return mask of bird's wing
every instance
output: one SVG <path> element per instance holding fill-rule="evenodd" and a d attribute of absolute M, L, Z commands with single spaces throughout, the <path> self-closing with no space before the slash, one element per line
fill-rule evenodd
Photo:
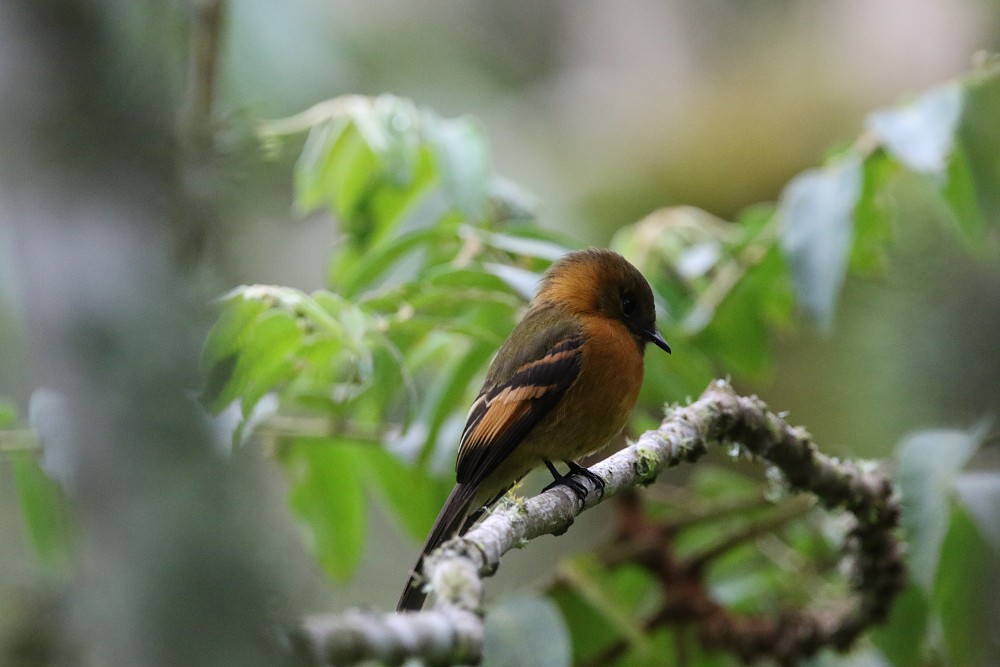
<path fill-rule="evenodd" d="M 469 413 L 461 442 L 456 465 L 458 483 L 478 485 L 504 460 L 539 422 L 554 409 L 579 374 L 581 366 L 583 338 L 575 327 L 560 327 L 554 331 L 551 339 L 522 354 L 526 358 L 505 361 L 511 369 L 509 376 L 492 382 L 488 379 Z M 502 349 L 498 357 L 505 353 Z"/>

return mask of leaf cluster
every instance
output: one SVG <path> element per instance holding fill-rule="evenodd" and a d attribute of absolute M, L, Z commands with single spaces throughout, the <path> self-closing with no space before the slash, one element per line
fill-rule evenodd
<path fill-rule="evenodd" d="M 339 237 L 330 257 L 327 288 L 308 294 L 288 287 L 244 286 L 221 299 L 221 314 L 205 345 L 206 402 L 214 413 L 239 405 L 234 442 L 245 440 L 248 423 L 276 442 L 293 479 L 293 505 L 310 526 L 321 559 L 338 579 L 348 577 L 361 559 L 366 485 L 372 487 L 412 536 L 421 536 L 429 526 L 445 492 L 464 415 L 493 353 L 517 320 L 542 270 L 575 243 L 542 230 L 534 219 L 528 197 L 493 172 L 482 127 L 471 118 L 446 119 L 401 98 L 348 96 L 323 103 L 295 117 L 262 125 L 260 136 L 271 145 L 308 130 L 294 176 L 296 205 L 303 211 L 327 208 L 339 223 Z M 769 343 L 775 332 L 794 327 L 796 309 L 823 329 L 832 326 L 839 293 L 850 269 L 869 275 L 885 268 L 891 240 L 906 229 L 893 215 L 900 179 L 916 181 L 969 246 L 995 245 L 1000 176 L 984 145 L 998 145 L 994 119 L 1000 116 L 1000 84 L 995 66 L 986 64 L 974 73 L 924 93 L 905 106 L 870 114 L 863 136 L 819 167 L 792 179 L 776 203 L 753 206 L 732 223 L 688 207 L 663 209 L 619 231 L 611 245 L 638 265 L 653 285 L 664 331 L 680 353 L 666 360 L 650 355 L 643 401 L 647 407 L 694 394 L 715 374 L 752 377 L 770 369 Z M 654 411 L 641 413 L 639 426 L 651 425 Z"/>

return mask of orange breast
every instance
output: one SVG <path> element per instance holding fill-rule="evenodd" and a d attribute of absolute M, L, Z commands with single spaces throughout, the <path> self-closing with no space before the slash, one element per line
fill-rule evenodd
<path fill-rule="evenodd" d="M 574 460 L 602 448 L 621 431 L 634 408 L 643 378 L 643 352 L 623 323 L 594 316 L 583 319 L 584 347 L 580 375 L 553 411 L 532 430 L 510 455 L 483 483 L 476 496 L 476 502 L 484 503 L 547 459 L 553 461 Z"/>
<path fill-rule="evenodd" d="M 633 337 L 622 323 L 597 316 L 584 319 L 583 330 L 585 338 L 580 376 L 560 402 L 551 418 L 537 428 L 525 444 L 540 456 L 554 460 L 575 459 L 605 446 L 625 425 L 634 407 L 643 380 L 643 353 Z"/>

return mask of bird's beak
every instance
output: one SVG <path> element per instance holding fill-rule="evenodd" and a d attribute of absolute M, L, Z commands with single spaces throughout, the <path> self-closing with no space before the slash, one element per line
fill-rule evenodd
<path fill-rule="evenodd" d="M 669 354 L 671 353 L 671 349 L 669 345 L 662 336 L 660 332 L 655 327 L 646 333 L 648 340 L 665 351 Z"/>

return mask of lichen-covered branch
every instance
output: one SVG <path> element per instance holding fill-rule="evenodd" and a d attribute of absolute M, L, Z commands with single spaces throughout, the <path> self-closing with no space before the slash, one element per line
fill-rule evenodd
<path fill-rule="evenodd" d="M 365 660 L 377 660 L 389 665 L 397 665 L 414 656 L 420 656 L 427 665 L 473 664 L 480 662 L 483 630 L 480 616 L 470 611 L 448 607 L 408 615 L 378 613 L 354 610 L 335 616 L 318 616 L 309 618 L 291 634 L 294 653 L 307 664 L 336 665 L 351 664 Z"/>
<path fill-rule="evenodd" d="M 804 429 L 791 427 L 757 398 L 737 396 L 727 381 L 714 381 L 696 402 L 670 410 L 657 430 L 644 433 L 636 443 L 591 467 L 607 483 L 602 497 L 588 480 L 580 479 L 590 490 L 583 507 L 570 490 L 559 486 L 532 498 L 504 503 L 464 536 L 452 539 L 425 559 L 423 575 L 437 598 L 432 610 L 403 614 L 350 614 L 310 619 L 296 634 L 298 648 L 316 664 L 348 664 L 373 657 L 395 665 L 408 656 L 422 656 L 433 664 L 463 664 L 476 661 L 480 655 L 482 629 L 477 615 L 481 599 L 481 577 L 494 572 L 505 552 L 543 534 L 560 534 L 568 529 L 578 513 L 627 489 L 651 482 L 663 469 L 699 459 L 712 443 L 729 446 L 736 444 L 781 470 L 791 490 L 813 493 L 827 509 L 843 508 L 855 516 L 855 525 L 844 548 L 844 557 L 852 566 L 853 599 L 841 611 L 822 614 L 803 613 L 770 621 L 728 614 L 719 606 L 702 625 L 702 643 L 750 659 L 766 654 L 781 662 L 813 653 L 822 645 L 845 650 L 866 627 L 884 620 L 905 579 L 896 530 L 900 511 L 891 483 L 879 470 L 822 455 Z"/>

